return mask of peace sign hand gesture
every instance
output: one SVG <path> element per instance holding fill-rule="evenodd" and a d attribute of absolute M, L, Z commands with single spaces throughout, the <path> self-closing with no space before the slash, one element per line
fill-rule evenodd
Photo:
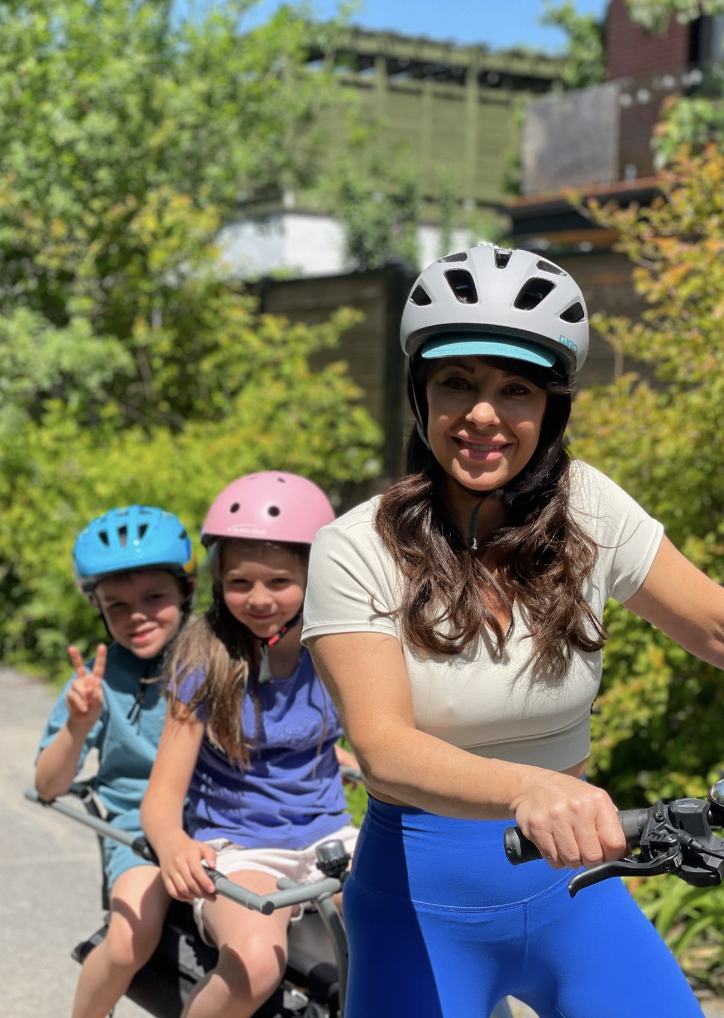
<path fill-rule="evenodd" d="M 76 675 L 66 695 L 66 705 L 68 709 L 71 723 L 78 728 L 90 730 L 101 716 L 104 702 L 102 684 L 107 658 L 107 646 L 99 643 L 92 671 L 88 672 L 79 652 L 72 644 L 67 650 Z"/>

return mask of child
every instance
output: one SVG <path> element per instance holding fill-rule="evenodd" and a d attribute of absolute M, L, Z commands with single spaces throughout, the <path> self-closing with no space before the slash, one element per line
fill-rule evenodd
<path fill-rule="evenodd" d="M 176 516 L 156 508 L 135 505 L 112 511 L 92 521 L 77 538 L 73 554 L 75 576 L 81 590 L 100 611 L 113 642 L 110 647 L 100 644 L 94 661 L 85 666 L 75 646 L 68 649 L 75 672 L 56 703 L 42 737 L 36 767 L 35 788 L 45 801 L 67 792 L 91 747 L 99 750 L 99 766 L 94 786 L 114 825 L 141 836 L 140 807 L 163 726 L 166 705 L 159 683 L 150 681 L 158 676 L 162 653 L 180 629 L 192 606 L 195 560 L 187 533 Z M 106 841 L 103 848 L 104 870 L 111 902 L 111 916 L 106 939 L 90 954 L 82 967 L 71 1018 L 105 1018 L 157 945 L 169 900 L 158 870 L 116 842 Z"/>
<path fill-rule="evenodd" d="M 322 878 L 316 867 L 315 844 L 338 837 L 351 851 L 357 834 L 346 813 L 338 761 L 355 765 L 354 758 L 334 745 L 342 732 L 336 710 L 318 679 L 300 639 L 309 547 L 318 529 L 335 518 L 329 500 L 315 484 L 294 474 L 270 472 L 244 476 L 227 487 L 209 508 L 201 540 L 209 549 L 214 582 L 212 608 L 184 631 L 170 660 L 170 708 L 142 811 L 143 828 L 159 856 L 165 887 L 174 898 L 193 901 L 201 934 L 219 948 L 219 964 L 195 989 L 184 1012 L 185 1018 L 251 1016 L 276 988 L 284 974 L 289 908 L 264 917 L 216 896 L 204 863 L 260 895 L 274 891 L 281 875 L 303 883 Z M 188 833 L 182 828 L 182 810 L 187 794 L 191 805 L 185 815 Z"/>

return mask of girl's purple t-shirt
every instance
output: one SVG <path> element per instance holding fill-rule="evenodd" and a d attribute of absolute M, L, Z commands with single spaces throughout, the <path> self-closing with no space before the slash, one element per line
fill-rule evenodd
<path fill-rule="evenodd" d="M 251 696 L 244 696 L 242 707 L 243 731 L 252 741 L 250 768 L 243 768 L 231 763 L 224 751 L 214 747 L 205 733 L 189 789 L 186 819 L 188 833 L 197 840 L 224 838 L 249 848 L 266 847 L 300 849 L 328 836 L 350 822 L 333 745 L 343 733 L 335 707 L 315 673 L 308 650 L 304 649 L 295 673 L 287 679 L 274 679 L 258 688 L 261 705 L 258 728 L 256 710 Z M 203 678 L 197 672 L 182 683 L 178 698 L 188 704 Z M 196 713 L 200 721 L 206 721 L 203 702 Z"/>

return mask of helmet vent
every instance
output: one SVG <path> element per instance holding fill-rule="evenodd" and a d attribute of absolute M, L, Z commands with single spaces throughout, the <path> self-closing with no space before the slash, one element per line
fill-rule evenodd
<path fill-rule="evenodd" d="M 583 321 L 585 318 L 585 312 L 581 302 L 576 302 L 560 315 L 561 319 L 569 323 L 577 323 Z"/>
<path fill-rule="evenodd" d="M 478 296 L 474 281 L 470 272 L 462 269 L 452 270 L 445 273 L 448 282 L 456 298 L 460 303 L 467 304 L 474 304 L 478 302 Z"/>
<path fill-rule="evenodd" d="M 186 528 L 182 529 L 179 535 L 179 539 L 183 540 L 187 539 L 187 533 Z"/>
<path fill-rule="evenodd" d="M 410 297 L 411 302 L 419 306 L 426 306 L 431 304 L 432 302 L 431 298 L 422 286 L 418 285 L 413 292 Z"/>
<path fill-rule="evenodd" d="M 539 278 L 532 278 L 527 281 L 521 289 L 516 298 L 513 306 L 517 309 L 526 311 L 535 309 L 550 292 L 554 289 L 556 284 L 552 281 Z"/>
<path fill-rule="evenodd" d="M 98 535 L 103 544 L 107 547 L 109 546 L 109 540 L 107 532 L 103 530 L 98 532 Z"/>
<path fill-rule="evenodd" d="M 128 532 L 127 526 L 123 525 L 118 528 L 118 536 L 121 546 L 125 548 L 127 546 Z"/>
<path fill-rule="evenodd" d="M 280 510 L 278 506 L 270 506 L 267 511 L 270 516 L 275 517 L 280 516 Z"/>
<path fill-rule="evenodd" d="M 567 273 L 559 267 L 545 260 L 539 260 L 536 267 L 540 270 L 548 272 L 557 275 L 565 276 Z"/>
<path fill-rule="evenodd" d="M 467 260 L 467 252 L 455 252 L 437 260 L 442 263 L 455 262 L 462 262 Z"/>
<path fill-rule="evenodd" d="M 238 512 L 240 508 L 240 504 L 238 502 L 234 502 L 230 507 L 230 510 L 229 508 L 230 513 L 234 513 Z"/>
<path fill-rule="evenodd" d="M 138 528 L 138 536 L 141 540 L 145 535 L 148 528 L 148 524 L 140 524 Z"/>
<path fill-rule="evenodd" d="M 512 250 L 502 249 L 495 249 L 495 264 L 497 268 L 502 269 L 506 268 L 510 260 L 512 254 Z"/>

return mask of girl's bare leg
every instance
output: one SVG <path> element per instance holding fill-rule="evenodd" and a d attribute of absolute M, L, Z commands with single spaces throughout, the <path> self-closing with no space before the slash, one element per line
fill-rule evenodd
<path fill-rule="evenodd" d="M 286 967 L 287 945 L 287 929 L 292 909 L 279 910 L 268 916 L 253 912 L 225 898 L 219 897 L 204 905 L 205 928 L 219 949 L 218 965 L 195 987 L 183 1013 L 183 1018 L 249 1018 L 274 991 L 281 981 Z M 242 871 L 228 877 L 235 882 L 262 895 L 276 891 L 276 879 L 265 873 L 254 871 Z"/>

